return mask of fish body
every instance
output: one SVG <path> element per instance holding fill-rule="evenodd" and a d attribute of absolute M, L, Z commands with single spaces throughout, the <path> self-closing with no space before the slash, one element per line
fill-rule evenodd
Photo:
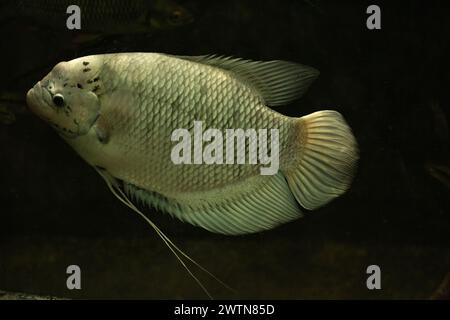
<path fill-rule="evenodd" d="M 302 216 L 302 207 L 311 210 L 319 207 L 345 192 L 350 185 L 358 155 L 356 141 L 342 116 L 334 111 L 321 111 L 299 118 L 288 117 L 272 110 L 269 106 L 283 105 L 301 96 L 318 74 L 315 69 L 294 63 L 276 60 L 265 62 L 213 56 L 174 56 L 156 53 L 122 53 L 88 56 L 59 64 L 27 94 L 27 102 L 33 112 L 53 126 L 64 139 L 91 165 L 97 168 L 115 186 L 119 185 L 124 194 L 167 212 L 186 222 L 222 234 L 242 234 L 261 231 Z M 214 128 L 222 132 L 233 127 L 248 130 L 276 129 L 278 133 L 279 169 L 273 175 L 261 175 L 261 164 L 219 163 L 207 164 L 203 163 L 177 164 L 170 160 L 174 147 L 173 134 L 177 129 L 183 128 L 195 135 L 195 121 L 201 121 L 205 129 Z M 238 148 L 250 148 L 247 144 L 235 146 L 234 155 L 238 154 Z M 269 153 L 275 150 L 273 145 L 269 145 Z M 202 148 L 209 144 L 203 140 Z"/>
<path fill-rule="evenodd" d="M 131 1 L 119 0 L 18 0 L 5 5 L 3 18 L 11 16 L 15 18 L 23 18 L 31 21 L 36 24 L 60 31 L 67 30 L 66 21 L 73 12 L 67 13 L 67 8 L 72 5 L 76 5 L 80 8 L 81 14 L 81 28 L 80 32 L 94 34 L 121 34 L 148 33 L 158 29 L 166 29 L 181 26 L 191 22 L 193 20 L 192 16 L 188 10 L 171 0 L 137 0 Z"/>

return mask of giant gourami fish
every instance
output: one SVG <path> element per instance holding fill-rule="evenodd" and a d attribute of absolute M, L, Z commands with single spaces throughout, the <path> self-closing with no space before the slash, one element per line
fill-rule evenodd
<path fill-rule="evenodd" d="M 51 72 L 34 86 L 27 94 L 27 103 L 33 112 L 52 126 L 59 134 L 82 158 L 99 172 L 115 195 L 128 206 L 146 218 L 165 241 L 171 241 L 133 204 L 138 201 L 166 212 L 184 221 L 217 233 L 237 235 L 262 231 L 301 217 L 303 209 L 312 210 L 322 206 L 345 192 L 350 186 L 358 156 L 357 144 L 351 130 L 338 112 L 328 110 L 316 112 L 299 118 L 285 116 L 269 108 L 286 104 L 301 96 L 318 75 L 318 71 L 310 67 L 286 61 L 254 61 L 220 56 L 177 56 L 155 53 L 121 53 L 88 56 L 57 64 Z M 248 164 L 176 164 L 170 159 L 174 143 L 170 137 L 177 128 L 186 128 L 192 132 L 193 122 L 201 120 L 208 128 L 277 129 L 279 133 L 279 169 L 275 175 L 260 175 L 260 165 Z"/>

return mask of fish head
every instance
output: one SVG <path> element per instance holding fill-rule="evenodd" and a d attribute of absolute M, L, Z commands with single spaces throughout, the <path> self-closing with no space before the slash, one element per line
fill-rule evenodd
<path fill-rule="evenodd" d="M 179 27 L 193 22 L 193 16 L 188 9 L 180 5 L 173 1 L 169 0 L 157 0 L 152 3 L 153 8 L 152 8 L 149 19 L 152 27 L 158 29 L 167 29 Z"/>
<path fill-rule="evenodd" d="M 88 61 L 82 61 L 76 59 L 71 61 L 58 63 L 47 76 L 37 82 L 35 86 L 28 91 L 26 99 L 30 110 L 43 120 L 47 122 L 64 137 L 72 138 L 86 134 L 94 124 L 99 116 L 100 112 L 100 104 L 98 96 L 96 92 L 99 86 L 95 80 L 99 78 L 96 74 L 93 64 Z"/>

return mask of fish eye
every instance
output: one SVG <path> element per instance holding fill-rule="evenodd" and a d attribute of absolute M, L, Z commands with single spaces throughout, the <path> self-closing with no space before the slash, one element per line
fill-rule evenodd
<path fill-rule="evenodd" d="M 169 18 L 172 23 L 176 23 L 180 22 L 181 18 L 182 20 L 182 15 L 183 15 L 181 11 L 180 10 L 176 10 L 172 12 Z"/>
<path fill-rule="evenodd" d="M 55 94 L 53 97 L 53 102 L 55 106 L 59 107 L 63 107 L 65 103 L 63 95 L 59 94 Z"/>

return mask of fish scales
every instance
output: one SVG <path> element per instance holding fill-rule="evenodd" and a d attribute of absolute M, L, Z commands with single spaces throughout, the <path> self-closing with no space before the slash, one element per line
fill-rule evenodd
<path fill-rule="evenodd" d="M 136 54 L 132 56 L 125 55 L 121 58 L 116 55 L 105 57 L 104 66 L 99 75 L 101 79 L 115 79 L 110 82 L 101 81 L 107 90 L 115 89 L 118 95 L 128 95 L 128 91 L 134 93 L 129 97 L 133 104 L 120 106 L 125 111 L 117 113 L 112 112 L 107 121 L 116 124 L 110 140 L 113 150 L 105 146 L 101 158 L 96 161 L 120 178 L 143 188 L 166 194 L 190 191 L 201 191 L 228 184 L 236 180 L 259 174 L 259 166 L 246 164 L 242 169 L 240 164 L 226 165 L 176 165 L 170 159 L 172 145 L 170 138 L 173 131 L 178 128 L 188 128 L 193 132 L 192 124 L 194 120 L 202 121 L 205 128 L 217 128 L 223 130 L 228 128 L 261 129 L 271 126 L 279 129 L 282 145 L 289 138 L 290 122 L 287 117 L 279 114 L 264 106 L 258 97 L 253 94 L 249 88 L 222 71 L 212 67 L 178 59 L 176 60 L 163 55 Z M 113 151 L 130 157 L 132 165 L 123 165 L 122 160 L 116 165 L 106 164 Z M 90 144 L 90 154 L 96 153 L 97 146 Z M 125 118 L 123 112 L 128 113 Z M 178 74 L 183 75 L 177 79 Z"/>
<path fill-rule="evenodd" d="M 88 56 L 59 64 L 27 94 L 27 101 L 32 111 L 52 125 L 58 132 L 87 162 L 98 170 L 118 198 L 135 210 L 124 193 L 171 214 L 184 221 L 211 231 L 226 234 L 244 234 L 269 229 L 302 216 L 301 207 L 312 210 L 322 206 L 346 191 L 350 185 L 358 157 L 357 142 L 343 117 L 337 111 L 323 110 L 298 118 L 284 116 L 268 107 L 286 104 L 302 95 L 319 73 L 314 68 L 278 60 L 264 62 L 213 56 L 176 56 L 154 53 L 123 53 Z M 194 121 L 202 121 L 203 130 L 214 128 L 223 132 L 227 129 L 276 129 L 279 133 L 279 169 L 272 175 L 261 175 L 261 163 L 255 164 L 175 164 L 171 159 L 174 143 L 171 138 L 176 129 L 185 128 L 194 136 L 195 130 Z M 247 152 L 249 141 L 241 147 Z M 223 151 L 225 160 L 227 151 L 225 145 Z M 238 151 L 235 144 L 234 161 Z"/>

